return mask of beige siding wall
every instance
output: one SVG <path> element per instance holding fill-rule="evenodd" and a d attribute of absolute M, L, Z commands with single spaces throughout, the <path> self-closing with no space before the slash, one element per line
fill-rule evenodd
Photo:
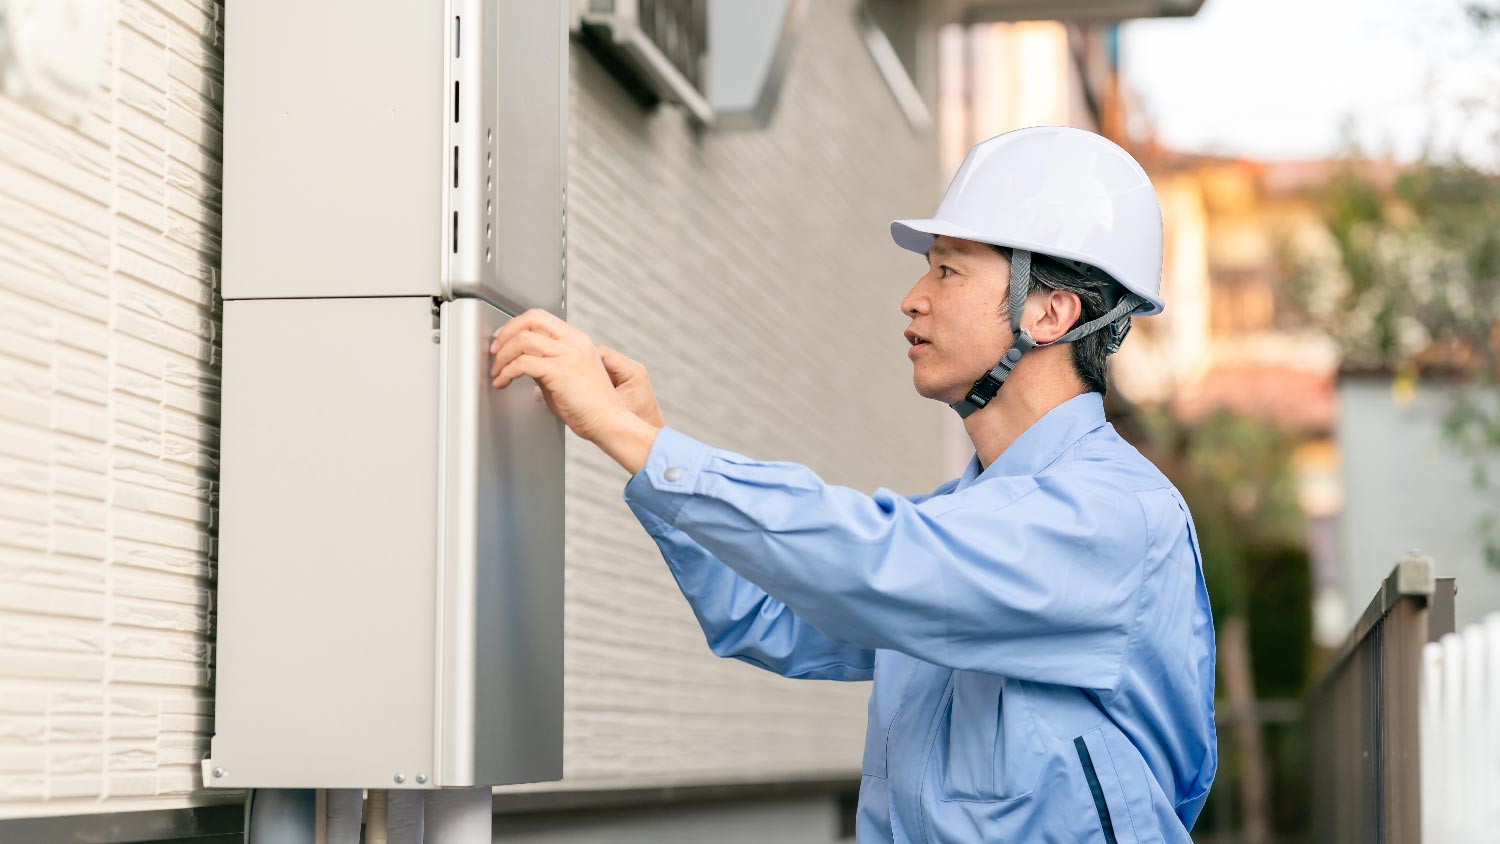
<path fill-rule="evenodd" d="M 221 56 L 218 6 L 206 3 L 119 0 L 93 108 L 76 129 L 0 95 L 0 816 L 98 810 L 101 794 L 120 806 L 178 804 L 197 784 L 196 767 L 210 729 L 211 503 L 214 494 L 217 403 L 217 256 Z"/>
<path fill-rule="evenodd" d="M 211 653 L 219 305 L 216 300 L 222 8 L 204 0 L 116 0 L 103 83 L 82 126 L 60 124 L 26 105 L 0 96 L 0 817 L 169 807 L 215 799 L 200 789 L 197 768 L 212 731 Z M 917 493 L 939 484 L 950 412 L 912 393 L 897 304 L 922 262 L 891 247 L 884 227 L 892 216 L 929 212 L 940 188 L 934 139 L 911 132 L 863 48 L 848 0 L 810 3 L 772 128 L 736 134 L 696 133 L 673 108 L 643 112 L 587 52 L 573 47 L 570 200 L 570 318 L 593 335 L 648 364 L 670 424 L 710 443 L 759 457 L 805 462 L 834 483 Z M 867 686 L 788 681 L 712 656 L 653 545 L 621 501 L 624 470 L 569 435 L 566 771 L 569 787 L 779 779 L 857 773 Z"/>

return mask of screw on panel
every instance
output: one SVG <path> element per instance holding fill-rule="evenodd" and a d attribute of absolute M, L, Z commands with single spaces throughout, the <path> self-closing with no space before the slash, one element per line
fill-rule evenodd
<path fill-rule="evenodd" d="M 432 341 L 434 344 L 438 344 L 441 342 L 441 338 L 440 333 L 435 332 L 432 336 Z"/>
<path fill-rule="evenodd" d="M 406 777 L 403 772 L 397 772 L 394 776 L 394 781 L 399 784 L 404 782 Z"/>
<path fill-rule="evenodd" d="M 417 783 L 421 784 L 426 783 L 428 778 L 425 773 L 419 773 L 416 777 Z"/>
<path fill-rule="evenodd" d="M 212 775 L 216 778 L 221 778 L 226 774 L 225 770 L 221 767 L 217 767 L 212 771 Z"/>

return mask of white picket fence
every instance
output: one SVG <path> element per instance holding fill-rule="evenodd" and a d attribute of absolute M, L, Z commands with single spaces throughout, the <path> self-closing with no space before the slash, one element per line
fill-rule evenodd
<path fill-rule="evenodd" d="M 1500 612 L 1424 646 L 1420 696 L 1422 841 L 1431 844 L 1490 844 L 1500 840 Z"/>

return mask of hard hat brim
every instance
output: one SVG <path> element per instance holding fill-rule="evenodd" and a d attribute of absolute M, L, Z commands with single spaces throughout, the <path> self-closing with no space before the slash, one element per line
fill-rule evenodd
<path fill-rule="evenodd" d="M 1148 301 L 1150 308 L 1138 311 L 1133 315 L 1144 316 L 1160 313 L 1165 308 L 1160 297 L 1121 277 L 1114 268 L 1102 265 L 1087 255 L 1016 239 L 999 240 L 941 219 L 939 218 L 894 220 L 890 225 L 891 237 L 900 248 L 925 256 L 938 236 L 946 236 L 1017 249 L 1024 249 L 1038 254 L 1066 258 L 1091 264 L 1108 273 L 1125 287 Z"/>

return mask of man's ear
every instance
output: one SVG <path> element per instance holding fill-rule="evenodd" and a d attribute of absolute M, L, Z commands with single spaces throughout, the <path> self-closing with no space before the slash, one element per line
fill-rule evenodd
<path fill-rule="evenodd" d="M 1038 317 L 1030 329 L 1033 338 L 1040 344 L 1052 342 L 1063 336 L 1077 323 L 1082 311 L 1081 301 L 1077 293 L 1061 290 L 1045 290 L 1043 295 L 1035 297 L 1041 307 Z"/>

